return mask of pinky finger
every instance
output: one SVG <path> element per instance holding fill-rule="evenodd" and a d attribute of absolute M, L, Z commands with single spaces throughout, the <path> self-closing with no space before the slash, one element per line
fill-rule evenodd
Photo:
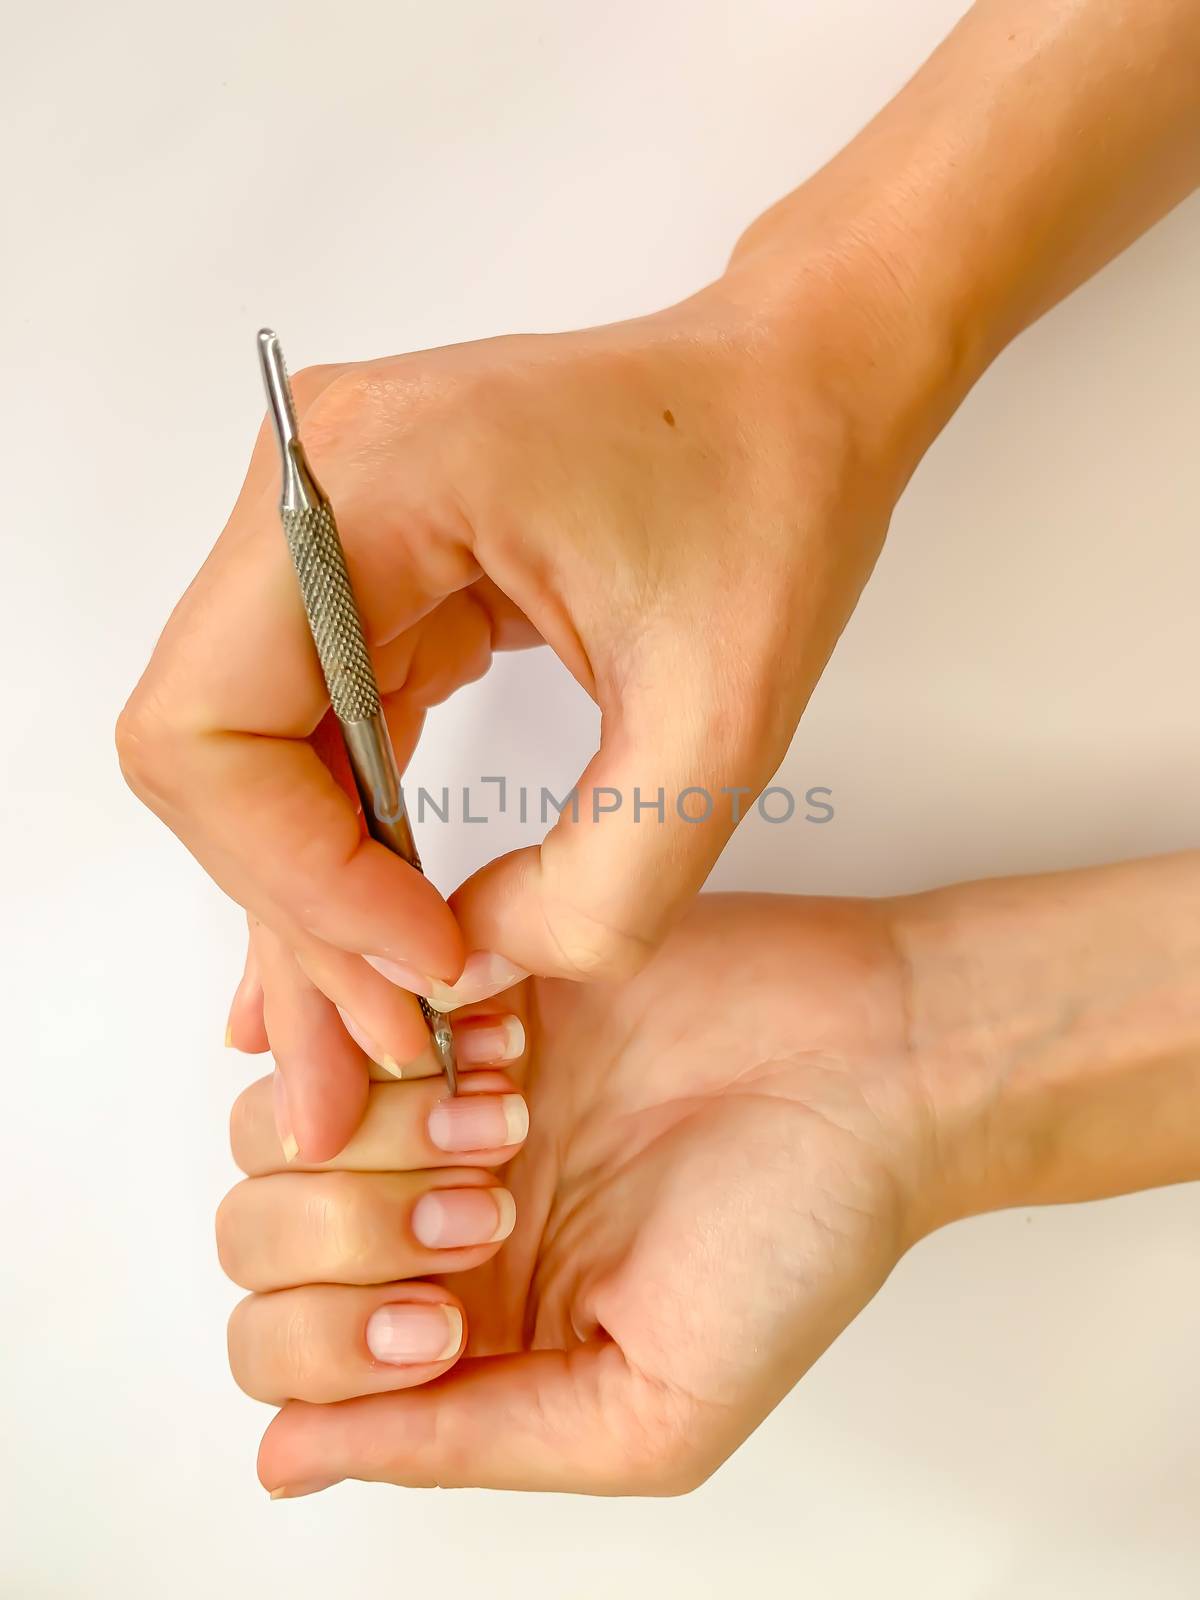
<path fill-rule="evenodd" d="M 264 997 L 255 945 L 253 925 L 248 932 L 247 951 L 243 973 L 232 1000 L 226 1028 L 225 1045 L 244 1053 L 257 1054 L 267 1052 L 269 1046 L 264 1019 Z"/>

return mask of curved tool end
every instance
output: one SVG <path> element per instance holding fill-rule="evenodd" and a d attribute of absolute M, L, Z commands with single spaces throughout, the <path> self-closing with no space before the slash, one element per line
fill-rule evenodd
<path fill-rule="evenodd" d="M 454 1097 L 458 1092 L 458 1080 L 456 1055 L 449 1018 L 436 1013 L 436 1020 L 432 1032 L 434 1052 L 442 1068 L 450 1095 Z"/>
<path fill-rule="evenodd" d="M 263 328 L 257 334 L 257 346 L 268 406 L 282 456 L 286 461 L 289 448 L 297 439 L 297 424 L 290 384 L 278 336 L 272 329 Z"/>

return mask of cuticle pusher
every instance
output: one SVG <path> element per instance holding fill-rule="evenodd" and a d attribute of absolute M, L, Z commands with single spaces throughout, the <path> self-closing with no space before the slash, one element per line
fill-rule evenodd
<path fill-rule="evenodd" d="M 418 870 L 422 870 L 404 800 L 396 761 L 330 501 L 316 481 L 300 439 L 289 379 L 277 335 L 265 328 L 258 333 L 258 350 L 267 399 L 279 446 L 282 471 L 280 516 L 312 635 L 335 715 L 338 719 L 370 836 Z M 450 1019 L 419 997 L 420 1007 L 451 1094 L 457 1093 L 457 1067 Z"/>

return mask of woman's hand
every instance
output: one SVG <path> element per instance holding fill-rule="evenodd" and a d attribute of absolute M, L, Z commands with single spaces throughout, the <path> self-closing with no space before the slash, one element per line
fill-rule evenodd
<path fill-rule="evenodd" d="M 875 253 L 840 239 L 793 263 L 786 288 L 744 264 L 684 305 L 638 321 L 573 334 L 511 338 L 299 374 L 301 429 L 318 476 L 334 502 L 398 754 L 406 762 L 427 708 L 486 670 L 493 651 L 547 641 L 603 710 L 602 746 L 546 841 L 493 862 L 454 895 L 452 915 L 430 884 L 363 834 L 325 718 L 327 701 L 277 518 L 277 455 L 264 433 L 229 525 L 170 621 L 120 724 L 119 745 L 128 779 L 260 927 L 248 981 L 249 1027 L 231 1018 L 234 1043 L 265 1044 L 252 1013 L 265 989 L 268 1034 L 288 1087 L 301 1153 L 326 1160 L 345 1143 L 363 1110 L 367 1060 L 405 1064 L 425 1039 L 413 990 L 448 1006 L 502 989 L 522 972 L 611 980 L 639 969 L 704 880 L 740 815 L 771 776 L 882 543 L 895 497 L 915 458 L 913 408 L 925 351 Z"/>
<path fill-rule="evenodd" d="M 446 1102 L 440 1080 L 374 1083 L 362 1128 L 330 1167 L 311 1173 L 285 1164 L 273 1124 L 270 1079 L 245 1092 L 233 1116 L 234 1156 L 250 1177 L 225 1200 L 218 1225 L 223 1263 L 239 1283 L 258 1291 L 235 1312 L 229 1337 L 233 1371 L 250 1394 L 285 1406 L 263 1440 L 259 1475 L 271 1491 L 294 1496 L 349 1476 L 394 1482 L 660 1495 L 696 1485 L 751 1431 L 878 1288 L 910 1240 L 939 1218 L 928 1104 L 906 1041 L 904 983 L 885 909 L 871 904 L 705 896 L 646 969 L 623 986 L 530 981 L 511 993 L 520 1021 L 458 1020 L 460 1051 L 478 1059 L 529 1047 L 519 1060 L 465 1075 L 463 1097 Z"/>
<path fill-rule="evenodd" d="M 465 1075 L 463 1099 L 446 1103 L 440 1080 L 375 1083 L 363 1127 L 330 1172 L 286 1171 L 272 1117 L 270 1079 L 244 1094 L 234 1119 L 234 1155 L 251 1176 L 222 1207 L 222 1255 L 235 1278 L 264 1292 L 235 1314 L 230 1346 L 239 1380 L 262 1399 L 293 1398 L 268 1429 L 259 1462 L 263 1483 L 290 1495 L 349 1475 L 391 1481 L 661 1494 L 696 1484 L 744 1438 L 874 1293 L 909 1244 L 952 1218 L 996 1207 L 1070 1201 L 1200 1177 L 1200 851 L 1089 871 L 969 884 L 891 902 L 806 901 L 784 897 L 704 896 L 646 969 L 622 986 L 530 981 L 512 993 L 519 1016 L 456 1018 L 461 1058 L 491 1066 Z"/>
<path fill-rule="evenodd" d="M 491 863 L 454 897 L 458 923 L 428 884 L 362 835 L 353 805 L 313 748 L 326 700 L 276 520 L 274 453 L 264 435 L 226 532 L 175 613 L 121 721 L 118 740 L 129 781 L 287 952 L 272 1004 L 303 1153 L 316 1160 L 344 1144 L 363 1108 L 366 1057 L 404 1063 L 422 1044 L 418 1012 L 394 986 L 424 992 L 462 975 L 469 995 L 503 989 L 515 971 L 613 979 L 638 969 L 702 882 L 734 825 L 732 805 L 697 826 L 673 806 L 685 789 L 758 791 L 776 765 L 878 552 L 898 490 L 938 429 L 1002 347 L 1200 182 L 1196 81 L 1200 35 L 1195 0 L 979 0 L 925 67 L 846 149 L 748 230 L 727 273 L 705 292 L 656 316 L 583 333 L 509 339 L 305 373 L 297 385 L 306 445 L 337 510 L 397 744 L 407 755 L 426 707 L 485 670 L 493 649 L 547 641 L 603 708 L 602 746 L 580 780 L 580 819 L 558 822 L 543 845 Z M 634 796 L 666 796 L 664 825 L 637 825 Z M 242 1001 L 253 1011 L 259 972 Z"/>

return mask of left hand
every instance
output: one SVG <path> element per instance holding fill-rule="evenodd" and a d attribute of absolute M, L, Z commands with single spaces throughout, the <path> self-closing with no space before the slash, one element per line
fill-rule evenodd
<path fill-rule="evenodd" d="M 290 1497 L 351 1477 L 398 1483 L 661 1494 L 692 1488 L 733 1451 L 877 1290 L 907 1245 L 932 1222 L 933 1162 L 927 1103 L 906 1043 L 904 983 L 882 905 L 778 898 L 705 896 L 638 978 L 604 987 L 532 980 L 507 995 L 529 1039 L 524 1059 L 464 1076 L 464 1097 L 447 1103 L 440 1080 L 374 1083 L 364 1123 L 344 1152 L 320 1170 L 287 1170 L 272 1121 L 270 1080 L 248 1089 L 233 1117 L 234 1156 L 250 1176 L 223 1203 L 219 1225 L 222 1259 L 236 1280 L 258 1292 L 236 1310 L 229 1335 L 232 1367 L 244 1389 L 283 1408 L 267 1430 L 258 1465 L 263 1484 Z M 456 1018 L 461 1040 L 479 1030 L 475 1058 L 519 1042 L 516 1026 Z M 474 1124 L 454 1137 L 452 1117 Z"/>

